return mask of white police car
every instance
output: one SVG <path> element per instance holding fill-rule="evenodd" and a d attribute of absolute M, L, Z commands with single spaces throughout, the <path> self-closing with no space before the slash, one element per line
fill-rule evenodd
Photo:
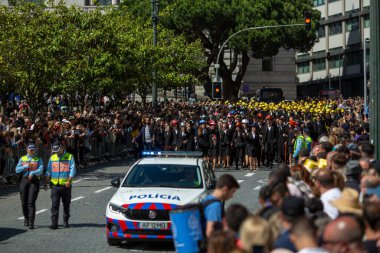
<path fill-rule="evenodd" d="M 119 178 L 112 180 L 112 185 L 119 188 L 113 196 L 107 206 L 106 211 L 106 226 L 108 245 L 118 245 L 121 241 L 138 240 L 173 240 L 169 215 L 170 210 L 191 203 L 197 203 L 206 196 L 207 192 L 215 187 L 216 182 L 216 178 L 213 172 L 209 167 L 207 162 L 195 156 L 202 156 L 201 152 L 146 152 L 142 155 L 151 155 L 151 157 L 146 157 L 138 161 L 134 164 L 121 182 Z"/>

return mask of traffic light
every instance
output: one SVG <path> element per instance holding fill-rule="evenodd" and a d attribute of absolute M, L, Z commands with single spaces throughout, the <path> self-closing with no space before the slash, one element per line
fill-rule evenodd
<path fill-rule="evenodd" d="M 309 11 L 305 11 L 304 14 L 304 22 L 306 30 L 310 31 L 311 29 L 311 12 Z"/>
<path fill-rule="evenodd" d="M 216 82 L 213 82 L 212 85 L 212 98 L 215 99 L 222 99 L 222 82 L 220 81 Z"/>

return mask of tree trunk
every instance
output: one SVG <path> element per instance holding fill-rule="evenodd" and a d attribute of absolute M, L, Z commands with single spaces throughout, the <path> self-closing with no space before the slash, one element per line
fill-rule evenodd
<path fill-rule="evenodd" d="M 238 97 L 242 82 L 248 65 L 250 60 L 247 52 L 245 51 L 239 53 L 243 54 L 242 55 L 242 63 L 237 72 L 235 80 L 232 79 L 233 73 L 236 65 L 234 64 L 233 63 L 230 70 L 225 63 L 221 61 L 220 68 L 220 75 L 222 79 L 223 83 L 223 98 L 225 99 L 236 98 Z M 236 51 L 234 57 L 238 57 L 238 53 Z"/>
<path fill-rule="evenodd" d="M 6 95 L 7 93 L 3 91 L 2 93 L 3 95 L 1 97 L 1 113 L 4 114 L 5 114 L 5 111 L 7 103 L 7 98 L 8 96 Z"/>
<path fill-rule="evenodd" d="M 233 58 L 231 62 L 231 65 L 227 67 L 226 63 L 222 60 L 220 60 L 220 65 L 219 74 L 223 82 L 223 99 L 237 98 L 239 94 L 240 87 L 247 69 L 250 59 L 247 51 L 240 51 L 234 50 Z M 208 66 L 204 71 L 208 71 L 211 66 L 212 66 L 217 54 L 217 53 L 210 50 L 212 53 L 208 52 L 206 53 Z M 206 92 L 211 96 L 212 92 L 212 88 L 211 86 L 212 80 L 208 77 L 206 77 L 204 87 Z M 233 75 L 235 69 L 238 64 L 238 57 L 240 53 L 242 56 L 241 65 L 238 69 L 235 80 L 232 79 Z M 224 55 L 224 49 L 221 53 L 221 55 Z"/>

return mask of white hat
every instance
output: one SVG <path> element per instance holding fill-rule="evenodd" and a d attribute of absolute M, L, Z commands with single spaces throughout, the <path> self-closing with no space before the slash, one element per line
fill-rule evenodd
<path fill-rule="evenodd" d="M 64 119 L 63 118 L 62 123 L 66 124 L 64 123 L 71 124 L 71 122 L 66 119 Z"/>
<path fill-rule="evenodd" d="M 244 124 L 248 124 L 249 122 L 247 119 L 243 119 L 242 122 Z"/>
<path fill-rule="evenodd" d="M 329 142 L 329 140 L 328 136 L 322 136 L 321 138 L 320 136 L 319 143 Z"/>

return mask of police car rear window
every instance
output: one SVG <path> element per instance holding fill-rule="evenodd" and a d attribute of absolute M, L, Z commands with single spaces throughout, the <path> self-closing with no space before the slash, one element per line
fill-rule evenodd
<path fill-rule="evenodd" d="M 162 164 L 158 165 L 154 164 L 147 165 L 137 165 L 132 168 L 126 179 L 123 183 L 122 187 L 158 187 L 181 188 L 203 188 L 201 172 L 199 166 L 191 165 L 179 165 L 167 164 L 169 165 Z"/>

